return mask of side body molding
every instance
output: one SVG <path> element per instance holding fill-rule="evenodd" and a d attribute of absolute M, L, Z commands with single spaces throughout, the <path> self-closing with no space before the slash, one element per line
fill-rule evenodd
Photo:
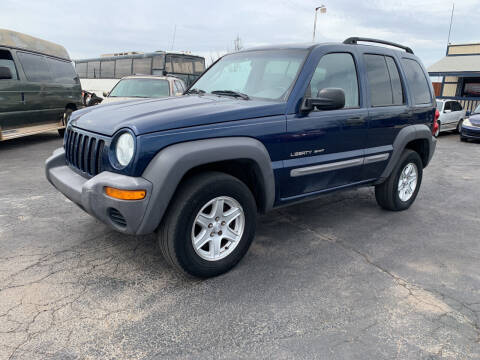
<path fill-rule="evenodd" d="M 136 234 L 148 234 L 156 230 L 182 177 L 191 169 L 198 166 L 220 161 L 239 159 L 248 159 L 256 163 L 261 175 L 260 183 L 262 183 L 264 188 L 262 193 L 264 194 L 265 211 L 271 210 L 275 199 L 275 182 L 270 157 L 264 145 L 256 139 L 245 137 L 229 137 L 186 142 L 172 145 L 160 151 L 151 161 L 141 176 L 153 184 L 152 194 L 143 220 Z"/>
<path fill-rule="evenodd" d="M 403 151 L 408 143 L 414 140 L 420 139 L 424 139 L 428 141 L 428 160 L 424 167 L 426 167 L 432 158 L 436 145 L 436 140 L 433 136 L 430 128 L 424 124 L 405 126 L 398 134 L 393 144 L 393 151 L 389 161 L 385 169 L 376 183 L 380 183 L 388 177 L 397 163 Z"/>

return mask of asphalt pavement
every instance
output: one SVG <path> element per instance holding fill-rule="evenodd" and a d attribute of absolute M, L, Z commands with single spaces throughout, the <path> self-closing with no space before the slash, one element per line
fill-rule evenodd
<path fill-rule="evenodd" d="M 256 238 L 249 252 L 239 265 L 227 274 L 208 280 L 185 279 L 165 263 L 157 247 L 155 236 L 133 237 L 114 232 L 85 213 L 53 188 L 44 177 L 44 161 L 62 142 L 56 134 L 52 133 L 0 143 L 0 359 L 480 359 L 480 143 L 461 143 L 457 134 L 441 135 L 431 166 L 426 169 L 418 199 L 408 211 L 397 213 L 384 211 L 376 205 L 372 188 L 364 188 L 326 195 L 317 200 L 276 210 L 259 218 Z"/>

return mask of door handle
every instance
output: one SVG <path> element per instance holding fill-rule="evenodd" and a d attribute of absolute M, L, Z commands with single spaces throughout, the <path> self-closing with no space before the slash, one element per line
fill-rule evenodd
<path fill-rule="evenodd" d="M 365 117 L 350 117 L 345 121 L 346 125 L 354 126 L 357 125 L 363 125 L 365 122 Z"/>
<path fill-rule="evenodd" d="M 23 91 L 21 94 L 21 102 L 24 106 L 26 104 L 25 95 L 25 94 Z"/>

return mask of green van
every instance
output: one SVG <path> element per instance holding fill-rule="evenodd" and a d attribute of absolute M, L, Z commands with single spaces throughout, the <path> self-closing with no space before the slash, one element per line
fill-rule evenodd
<path fill-rule="evenodd" d="M 69 56 L 64 47 L 50 42 L 12 31 L 0 29 L 0 141 L 57 129 L 59 134 L 63 136 L 65 126 L 72 112 L 82 106 L 81 97 L 81 85 Z"/>

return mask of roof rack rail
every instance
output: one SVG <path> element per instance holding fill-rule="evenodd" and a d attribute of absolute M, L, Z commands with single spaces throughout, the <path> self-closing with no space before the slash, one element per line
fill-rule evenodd
<path fill-rule="evenodd" d="M 405 46 L 395 43 L 383 40 L 375 39 L 371 38 L 355 37 L 351 37 L 346 39 L 343 43 L 346 44 L 357 44 L 358 41 L 367 42 L 378 43 L 391 46 L 400 48 L 404 50 L 408 53 L 414 54 L 412 49 L 409 47 Z"/>

